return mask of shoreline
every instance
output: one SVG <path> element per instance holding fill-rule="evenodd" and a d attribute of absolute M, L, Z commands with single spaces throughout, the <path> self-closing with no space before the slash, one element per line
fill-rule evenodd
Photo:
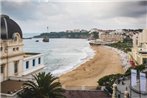
<path fill-rule="evenodd" d="M 63 69 L 64 68 L 56 70 L 52 72 L 53 75 L 59 77 L 62 75 L 63 75 L 74 70 L 80 66 L 88 61 L 89 61 L 94 58 L 95 54 L 95 52 L 91 47 L 91 46 L 85 48 L 84 49 L 88 48 L 88 52 L 87 50 L 86 53 L 83 51 L 84 52 L 86 56 L 81 58 L 82 59 L 78 59 L 80 60 L 76 62 L 76 63 L 68 65 L 69 67 L 68 68 L 66 67 Z M 89 53 L 91 54 L 88 54 Z"/>
<path fill-rule="evenodd" d="M 61 82 L 62 86 L 68 87 L 85 86 L 89 86 L 96 87 L 98 85 L 97 82 L 100 78 L 106 75 L 118 73 L 123 73 L 123 67 L 122 69 L 120 58 L 116 52 L 104 46 L 91 46 L 91 48 L 95 51 L 95 55 L 91 58 L 84 62 L 80 65 L 78 66 L 74 69 L 66 73 L 59 76 L 59 81 Z M 107 60 L 110 61 L 111 59 L 111 62 L 106 62 Z M 112 56 L 111 58 L 108 56 Z M 113 67 L 115 68 L 112 68 Z"/>

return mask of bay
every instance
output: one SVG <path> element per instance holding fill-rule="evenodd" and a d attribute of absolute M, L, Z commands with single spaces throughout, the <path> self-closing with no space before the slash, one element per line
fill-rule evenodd
<path fill-rule="evenodd" d="M 89 43 L 87 39 L 68 39 L 64 38 L 54 39 L 50 39 L 50 42 L 42 42 L 42 38 L 34 38 L 32 39 L 25 39 L 23 40 L 24 44 L 24 52 L 31 52 L 40 53 L 44 54 L 44 63 L 46 66 L 44 70 L 44 71 L 49 72 L 50 72 L 55 75 L 60 76 L 60 75 L 65 73 L 71 70 L 72 70 L 77 67 L 81 64 L 93 57 L 94 53 L 94 52 L 90 47 Z M 34 34 L 31 35 L 33 36 L 29 35 L 29 37 L 35 36 L 34 35 Z M 36 40 L 39 40 L 39 42 L 36 42 Z"/>

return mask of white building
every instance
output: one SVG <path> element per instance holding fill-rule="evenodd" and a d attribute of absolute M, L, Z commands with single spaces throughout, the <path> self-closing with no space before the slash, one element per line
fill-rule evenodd
<path fill-rule="evenodd" d="M 144 29 L 142 33 L 136 34 L 133 36 L 133 42 L 132 55 L 135 60 L 135 62 L 136 60 L 138 64 L 146 64 L 147 66 L 147 29 Z"/>
<path fill-rule="evenodd" d="M 111 33 L 102 32 L 104 33 L 101 32 L 99 36 L 99 37 L 102 41 L 109 42 L 117 42 L 121 41 L 122 42 L 124 38 L 124 36 L 122 34 L 110 32 Z"/>
<path fill-rule="evenodd" d="M 8 16 L 4 15 L 1 15 L 1 21 L 0 44 L 0 69 L 1 67 L 0 74 L 0 81 L 1 83 L 6 81 L 9 79 L 22 78 L 31 76 L 32 73 L 35 73 L 40 71 L 44 68 L 43 59 L 43 55 L 38 53 L 25 53 L 23 50 L 23 41 L 22 37 L 23 35 L 21 29 L 17 23 Z M 2 89 L 1 91 L 3 91 L 3 87 Z M 2 84 L 1 86 L 3 86 Z M 0 92 L 2 93 L 4 92 Z"/>

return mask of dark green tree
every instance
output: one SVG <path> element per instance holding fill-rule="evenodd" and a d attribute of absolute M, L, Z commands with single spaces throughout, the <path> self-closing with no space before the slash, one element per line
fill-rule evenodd
<path fill-rule="evenodd" d="M 64 90 L 65 89 L 62 89 L 60 82 L 58 82 L 57 78 L 53 76 L 51 75 L 53 74 L 48 73 L 47 75 L 45 72 L 41 72 L 43 73 L 40 73 L 36 75 L 32 76 L 34 77 L 35 81 L 28 81 L 24 83 L 24 87 L 23 91 L 18 94 L 20 98 L 65 98 L 64 94 L 63 96 Z"/>
<path fill-rule="evenodd" d="M 95 39 L 96 42 L 96 39 L 100 38 L 99 37 L 98 33 L 99 35 L 99 33 L 95 31 L 96 32 L 91 33 L 93 34 L 93 38 Z"/>

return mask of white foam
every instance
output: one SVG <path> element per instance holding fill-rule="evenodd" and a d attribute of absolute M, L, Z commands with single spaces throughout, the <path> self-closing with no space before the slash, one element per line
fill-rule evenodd
<path fill-rule="evenodd" d="M 93 58 L 95 54 L 95 51 L 94 50 L 90 48 L 90 45 L 89 47 L 85 47 L 82 51 L 82 53 L 81 58 L 80 56 L 78 61 L 74 63 L 75 62 L 72 63 L 67 66 L 63 66 L 60 68 L 51 72 L 53 75 L 58 76 L 59 76 L 66 73 L 71 71 L 75 69 L 80 66 L 80 65 Z"/>
<path fill-rule="evenodd" d="M 107 46 L 104 47 L 109 48 L 115 51 L 120 57 L 121 64 L 124 69 L 126 70 L 130 67 L 131 67 L 129 60 L 129 55 L 126 53 L 116 48 L 111 47 Z"/>

